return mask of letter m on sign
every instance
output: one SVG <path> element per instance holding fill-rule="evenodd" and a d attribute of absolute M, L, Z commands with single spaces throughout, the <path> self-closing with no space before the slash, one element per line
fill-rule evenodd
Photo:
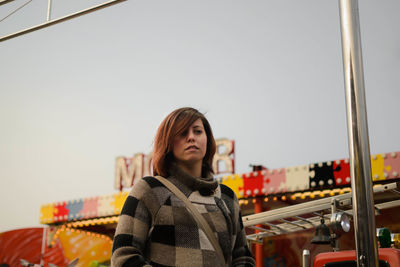
<path fill-rule="evenodd" d="M 122 191 L 123 188 L 127 188 L 132 187 L 136 179 L 139 179 L 143 177 L 144 154 L 135 154 L 132 158 L 120 157 L 116 157 L 115 174 L 115 182 L 114 187 L 119 190 Z"/>

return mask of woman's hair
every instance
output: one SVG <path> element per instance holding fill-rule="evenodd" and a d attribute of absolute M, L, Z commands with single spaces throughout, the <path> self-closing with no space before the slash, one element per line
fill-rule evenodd
<path fill-rule="evenodd" d="M 173 147 L 174 138 L 188 129 L 196 120 L 201 119 L 207 136 L 207 148 L 206 153 L 203 159 L 202 168 L 202 177 L 206 177 L 213 173 L 212 164 L 213 158 L 216 151 L 216 145 L 209 122 L 202 113 L 195 109 L 190 107 L 184 107 L 175 110 L 168 115 L 162 122 L 159 127 L 154 140 L 153 159 L 153 174 L 168 177 L 170 164 L 174 162 Z"/>

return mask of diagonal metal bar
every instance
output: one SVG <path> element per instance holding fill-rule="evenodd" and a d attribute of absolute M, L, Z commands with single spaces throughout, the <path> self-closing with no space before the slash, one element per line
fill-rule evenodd
<path fill-rule="evenodd" d="M 3 5 L 13 1 L 15 0 L 0 0 L 0 5 Z"/>
<path fill-rule="evenodd" d="M 276 228 L 277 229 L 282 232 L 286 232 L 288 231 L 284 229 L 278 225 L 272 224 L 273 223 L 264 222 L 265 225 Z"/>
<path fill-rule="evenodd" d="M 107 2 L 91 7 L 87 9 L 76 12 L 54 20 L 50 20 L 44 23 L 16 32 L 6 36 L 0 37 L 0 42 L 2 42 L 19 36 L 25 34 L 38 30 L 57 24 L 77 17 L 96 11 L 113 5 L 114 5 L 127 0 L 112 0 Z"/>
<path fill-rule="evenodd" d="M 301 225 L 301 224 L 294 221 L 284 220 L 286 219 L 281 219 L 279 220 L 285 223 L 290 224 L 292 224 L 290 225 L 296 226 L 303 229 L 307 229 L 308 228 L 303 225 Z"/>
<path fill-rule="evenodd" d="M 16 9 L 14 10 L 9 14 L 1 19 L 0 22 L 4 21 L 6 19 L 17 12 L 18 11 L 23 8 L 31 2 L 33 0 L 28 0 L 28 1 Z"/>
<path fill-rule="evenodd" d="M 315 227 L 316 225 L 313 224 L 312 221 L 311 221 L 308 219 L 298 216 L 294 216 L 294 218 L 295 218 L 302 221 L 307 223 L 311 225 L 311 227 Z"/>

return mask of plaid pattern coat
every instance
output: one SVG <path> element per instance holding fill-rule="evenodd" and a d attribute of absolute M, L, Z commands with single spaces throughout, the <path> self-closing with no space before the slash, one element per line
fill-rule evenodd
<path fill-rule="evenodd" d="M 111 262 L 111 266 L 115 267 L 124 266 L 161 266 L 198 267 L 203 266 L 216 267 L 220 265 L 216 252 L 204 233 L 197 225 L 191 214 L 186 208 L 183 202 L 153 177 L 145 177 L 135 184 L 125 203 L 120 216 L 113 243 Z M 237 198 L 232 190 L 228 187 L 206 179 L 202 180 L 192 177 L 175 166 L 171 171 L 171 176 L 167 178 L 182 191 L 205 218 L 216 235 L 221 247 L 228 266 L 249 267 L 256 265 L 246 244 L 246 239 Z"/>

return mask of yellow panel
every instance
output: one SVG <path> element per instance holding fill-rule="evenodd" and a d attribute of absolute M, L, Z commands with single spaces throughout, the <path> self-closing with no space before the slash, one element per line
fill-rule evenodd
<path fill-rule="evenodd" d="M 382 154 L 371 155 L 371 163 L 372 179 L 373 181 L 384 180 L 387 178 L 384 175 L 384 159 L 382 155 Z"/>
<path fill-rule="evenodd" d="M 111 203 L 114 207 L 114 211 L 115 215 L 121 214 L 120 213 L 124 204 L 129 193 L 127 192 L 121 192 L 114 195 L 114 201 Z"/>
<path fill-rule="evenodd" d="M 244 196 L 239 193 L 243 191 L 243 178 L 240 176 L 236 174 L 232 174 L 234 175 L 224 176 L 222 179 L 222 184 L 223 184 L 231 188 L 235 193 L 237 197 L 237 198 L 241 198 Z"/>
<path fill-rule="evenodd" d="M 89 232 L 82 231 L 78 231 L 71 229 L 67 229 L 69 230 L 63 231 L 59 234 L 59 241 L 61 242 L 64 252 L 65 257 L 70 261 L 79 258 L 78 262 L 77 267 L 89 266 L 94 261 L 102 262 L 109 261 L 111 256 L 112 242 L 110 238 L 100 235 L 97 236 L 93 235 L 89 235 Z"/>
<path fill-rule="evenodd" d="M 45 224 L 50 223 L 54 221 L 54 215 L 55 211 L 54 206 L 53 204 L 48 204 L 50 205 L 45 205 L 41 206 L 40 213 L 40 223 Z"/>

